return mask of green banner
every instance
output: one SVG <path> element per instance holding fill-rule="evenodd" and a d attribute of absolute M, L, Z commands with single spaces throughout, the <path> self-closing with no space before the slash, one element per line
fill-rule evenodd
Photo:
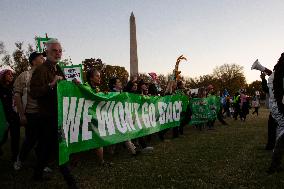
<path fill-rule="evenodd" d="M 183 95 L 175 95 L 160 97 L 152 97 L 126 93 L 94 93 L 90 87 L 83 85 L 75 85 L 74 83 L 66 81 L 61 81 L 58 85 L 58 125 L 61 136 L 59 141 L 59 164 L 63 164 L 69 160 L 69 155 L 73 153 L 110 145 L 147 135 L 160 131 L 164 129 L 174 127 L 180 125 L 181 112 L 186 110 L 188 103 L 188 98 Z"/>
<path fill-rule="evenodd" d="M 220 97 L 212 96 L 210 96 L 206 98 L 192 98 L 189 103 L 192 113 L 190 124 L 193 125 L 204 123 L 205 123 L 211 120 L 215 120 L 217 117 L 217 115 L 220 110 L 221 104 Z"/>
<path fill-rule="evenodd" d="M 5 132 L 7 128 L 7 125 L 4 111 L 3 106 L 1 100 L 0 101 L 0 141 L 2 140 Z"/>

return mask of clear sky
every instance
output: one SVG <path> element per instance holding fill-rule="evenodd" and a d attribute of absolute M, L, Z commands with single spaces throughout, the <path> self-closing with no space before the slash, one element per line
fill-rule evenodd
<path fill-rule="evenodd" d="M 4 42 L 10 53 L 14 48 L 14 42 L 21 41 L 34 44 L 33 39 L 35 35 L 42 36 L 47 32 L 49 36 L 58 38 L 62 43 L 65 57 L 71 57 L 74 64 L 79 64 L 86 58 L 100 58 L 107 64 L 124 66 L 129 71 L 129 17 L 132 10 L 136 16 L 139 68 L 140 72 L 154 72 L 167 74 L 173 70 L 176 58 L 183 53 L 189 59 L 189 63 L 181 63 L 180 67 L 182 74 L 191 77 L 212 73 L 214 67 L 226 63 L 236 63 L 244 66 L 245 72 L 248 82 L 259 79 L 260 72 L 250 70 L 252 63 L 257 59 L 271 70 L 284 50 L 284 0 L 198 0 L 194 1 L 190 0 L 85 0 L 78 1 L 72 0 L 52 0 L 44 1 L 36 0 L 32 1 L 20 0 L 0 0 L 0 40 Z"/>

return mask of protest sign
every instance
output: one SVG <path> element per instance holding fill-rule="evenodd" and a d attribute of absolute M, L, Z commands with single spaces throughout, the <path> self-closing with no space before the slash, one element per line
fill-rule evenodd
<path fill-rule="evenodd" d="M 210 96 L 206 98 L 194 98 L 190 99 L 189 103 L 192 113 L 192 117 L 190 123 L 192 125 L 198 124 L 205 123 L 211 120 L 213 120 L 217 118 L 217 113 L 219 112 L 221 104 L 220 99 L 220 97 L 212 96 Z"/>
<path fill-rule="evenodd" d="M 81 83 L 83 83 L 82 70 L 82 65 L 73 65 L 71 66 L 63 66 L 62 68 L 65 75 L 66 80 L 69 81 L 73 81 L 71 80 L 76 79 Z"/>
<path fill-rule="evenodd" d="M 41 53 L 45 51 L 45 44 L 48 40 L 52 39 L 50 38 L 45 37 L 47 38 L 37 37 L 36 38 L 37 51 Z"/>
<path fill-rule="evenodd" d="M 71 82 L 61 81 L 58 85 L 58 128 L 60 133 L 59 148 L 59 163 L 62 164 L 68 161 L 70 154 L 91 149 L 114 144 L 151 134 L 172 127 L 179 126 L 181 117 L 181 112 L 186 110 L 188 99 L 185 95 L 173 95 L 161 97 L 153 97 L 127 93 L 94 93 L 90 87 L 83 85 L 77 85 Z"/>

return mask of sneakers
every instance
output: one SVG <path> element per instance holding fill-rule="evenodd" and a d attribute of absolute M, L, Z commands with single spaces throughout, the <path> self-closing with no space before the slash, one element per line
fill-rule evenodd
<path fill-rule="evenodd" d="M 16 160 L 18 161 L 14 162 L 13 166 L 15 171 L 17 171 L 21 169 L 22 167 L 22 162 L 20 160 Z M 47 173 L 50 173 L 54 171 L 50 168 L 48 167 L 45 167 L 43 171 Z"/>
<path fill-rule="evenodd" d="M 114 164 L 112 162 L 104 161 L 100 163 L 100 166 L 103 167 L 113 167 Z"/>
<path fill-rule="evenodd" d="M 148 153 L 153 152 L 154 148 L 150 146 L 144 148 L 140 151 L 143 153 Z"/>
<path fill-rule="evenodd" d="M 65 177 L 65 180 L 67 184 L 69 189 L 77 189 L 80 187 L 77 186 L 77 182 L 75 178 L 71 175 L 67 176 L 69 177 Z"/>
<path fill-rule="evenodd" d="M 283 168 L 281 167 L 273 168 L 275 167 L 271 167 L 265 172 L 268 174 L 274 174 L 276 171 L 278 173 L 283 171 Z"/>
<path fill-rule="evenodd" d="M 18 161 L 14 162 L 13 166 L 15 171 L 17 171 L 21 169 L 22 165 L 21 161 L 20 160 L 16 160 Z"/>
<path fill-rule="evenodd" d="M 47 173 L 50 173 L 54 171 L 50 168 L 49 167 L 45 167 L 43 171 Z"/>

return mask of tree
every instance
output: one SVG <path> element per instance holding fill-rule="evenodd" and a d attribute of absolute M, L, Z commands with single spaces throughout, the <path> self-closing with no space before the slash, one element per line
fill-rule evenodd
<path fill-rule="evenodd" d="M 213 72 L 213 77 L 217 80 L 214 82 L 216 82 L 214 86 L 216 85 L 221 91 L 225 89 L 229 90 L 228 91 L 231 95 L 238 91 L 241 87 L 242 88 L 246 85 L 246 81 L 243 70 L 243 67 L 239 65 L 235 64 L 224 64 L 220 66 L 218 66 L 216 67 Z"/>
<path fill-rule="evenodd" d="M 247 85 L 247 94 L 251 96 L 255 96 L 256 95 L 255 92 L 258 91 L 260 92 L 260 97 L 261 99 L 265 99 L 266 98 L 266 94 L 265 93 L 262 89 L 262 84 L 261 84 L 262 82 L 257 80 L 255 81 L 254 81 L 250 84 Z"/>
<path fill-rule="evenodd" d="M 28 59 L 30 54 L 35 51 L 35 50 L 31 44 L 27 44 L 29 45 L 25 48 L 24 46 L 24 42 L 16 42 L 15 45 L 16 49 L 13 51 L 12 55 L 8 54 L 6 50 L 5 51 L 5 46 L 3 42 L 1 40 L 0 42 L 0 55 L 2 56 L 0 68 L 5 67 L 9 67 L 15 71 L 15 77 L 16 77 L 23 72 L 28 70 L 30 67 L 30 65 Z M 65 66 L 73 63 L 70 57 L 68 58 L 66 58 L 60 61 L 60 65 Z"/>
<path fill-rule="evenodd" d="M 0 41 L 0 55 L 7 53 L 6 52 L 4 42 Z"/>
<path fill-rule="evenodd" d="M 61 67 L 64 66 L 72 65 L 72 60 L 69 56 L 69 58 L 67 58 L 60 60 L 59 64 Z"/>
<path fill-rule="evenodd" d="M 219 86 L 217 85 L 216 84 L 216 78 L 213 77 L 213 75 L 207 74 L 208 75 L 199 76 L 199 79 L 198 77 L 194 78 L 189 78 L 185 79 L 185 84 L 187 88 L 191 88 L 191 89 L 203 87 L 207 87 L 208 85 L 213 84 L 215 88 L 215 90 L 219 90 Z"/>
<path fill-rule="evenodd" d="M 17 76 L 24 71 L 28 70 L 30 66 L 28 60 L 29 54 L 34 51 L 33 47 L 29 44 L 27 48 L 28 49 L 24 49 L 24 43 L 22 42 L 16 42 L 15 44 L 16 48 L 12 54 L 13 55 L 7 54 L 7 52 L 5 50 L 3 42 L 2 41 L 2 45 L 0 42 L 0 51 L 4 56 L 2 59 L 3 64 L 0 66 L 8 66 L 12 68 L 15 72 L 15 76 Z"/>

